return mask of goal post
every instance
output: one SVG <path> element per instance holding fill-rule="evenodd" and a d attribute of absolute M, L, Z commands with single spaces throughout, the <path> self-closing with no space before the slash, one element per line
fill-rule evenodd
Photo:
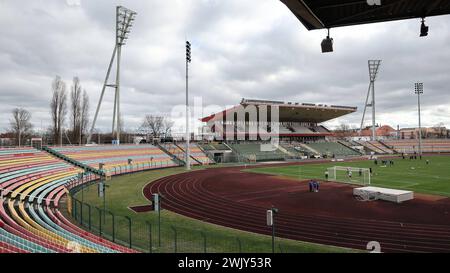
<path fill-rule="evenodd" d="M 366 168 L 349 167 L 341 166 L 335 166 L 327 169 L 328 177 L 328 181 L 335 182 L 346 183 L 358 185 L 367 186 L 371 184 L 371 178 L 370 169 Z"/>

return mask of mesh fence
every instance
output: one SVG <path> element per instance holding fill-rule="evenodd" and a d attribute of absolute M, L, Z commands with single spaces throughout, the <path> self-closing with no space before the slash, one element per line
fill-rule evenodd
<path fill-rule="evenodd" d="M 272 241 L 266 237 L 252 238 L 236 236 L 231 233 L 223 232 L 218 233 L 209 231 L 199 230 L 187 227 L 167 224 L 159 224 L 157 217 L 153 217 L 152 220 L 134 219 L 125 216 L 117 215 L 107 210 L 84 203 L 72 197 L 72 217 L 80 226 L 89 231 L 106 239 L 126 247 L 132 248 L 141 252 L 152 253 L 272 253 Z M 299 252 L 298 247 L 286 244 L 281 244 L 277 241 L 274 246 L 274 252 L 279 253 L 290 253 Z"/>

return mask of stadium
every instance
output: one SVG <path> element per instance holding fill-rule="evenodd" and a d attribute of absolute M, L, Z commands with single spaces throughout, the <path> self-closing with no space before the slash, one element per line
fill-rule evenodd
<path fill-rule="evenodd" d="M 375 85 L 380 67 L 380 60 L 369 60 L 369 89 L 360 128 L 346 129 L 329 128 L 330 122 L 361 113 L 357 106 L 293 101 L 284 101 L 281 91 L 270 100 L 244 98 L 234 106 L 200 116 L 198 128 L 190 128 L 187 120 L 186 132 L 176 134 L 161 130 L 157 134 L 141 129 L 129 135 L 121 126 L 120 75 L 121 50 L 125 43 L 137 13 L 119 5 L 117 9 L 117 26 L 115 46 L 93 121 L 88 128 L 79 114 L 80 125 L 72 131 L 65 131 L 56 125 L 48 137 L 31 133 L 26 135 L 19 121 L 17 133 L 2 133 L 0 151 L 0 253 L 359 253 L 363 252 L 404 253 L 450 253 L 450 173 L 450 129 L 421 128 L 420 97 L 423 93 L 423 84 L 417 83 L 415 89 L 419 99 L 419 128 L 394 128 L 376 123 L 375 106 Z M 450 14 L 450 1 L 444 1 L 431 5 L 417 1 L 391 1 L 378 7 L 349 1 L 287 1 L 282 1 L 308 30 L 323 29 Z M 100 134 L 96 129 L 104 93 L 108 87 L 115 90 L 112 133 Z M 191 43 L 186 42 L 186 98 L 188 94 L 188 71 L 191 60 Z M 147 126 L 153 130 L 164 122 L 153 117 L 146 118 Z M 328 35 L 321 46 L 324 53 L 334 51 Z M 110 84 L 114 61 L 117 65 L 116 81 Z M 364 124 L 370 108 L 373 112 L 370 127 Z M 59 82 L 55 80 L 53 87 L 57 91 Z"/>

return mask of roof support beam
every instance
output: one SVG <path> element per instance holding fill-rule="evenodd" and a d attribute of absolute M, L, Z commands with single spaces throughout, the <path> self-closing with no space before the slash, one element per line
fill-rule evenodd
<path fill-rule="evenodd" d="M 320 29 L 325 27 L 323 23 L 312 11 L 305 3 L 303 0 L 281 0 L 297 17 L 309 30 L 314 29 Z"/>

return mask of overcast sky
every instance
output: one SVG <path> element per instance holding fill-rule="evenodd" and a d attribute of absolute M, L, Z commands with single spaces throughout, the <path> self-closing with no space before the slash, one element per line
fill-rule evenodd
<path fill-rule="evenodd" d="M 0 131 L 7 129 L 11 110 L 16 107 L 23 107 L 31 111 L 36 129 L 50 125 L 49 105 L 51 94 L 51 82 L 56 75 L 60 75 L 70 87 L 73 76 L 78 76 L 90 97 L 92 115 L 95 110 L 114 44 L 115 26 L 115 5 L 123 5 L 138 12 L 134 27 L 122 54 L 122 112 L 127 129 L 135 130 L 145 114 L 170 115 L 176 105 L 183 105 L 185 98 L 184 42 L 187 37 L 192 43 L 191 81 L 190 86 L 192 102 L 194 97 L 202 98 L 204 106 L 217 105 L 222 108 L 239 103 L 242 98 L 248 98 L 358 106 L 358 112 L 326 123 L 331 128 L 343 122 L 359 126 L 369 81 L 367 59 L 383 59 L 376 87 L 377 97 L 377 121 L 383 125 L 417 126 L 417 99 L 414 95 L 414 81 L 424 81 L 423 122 L 426 127 L 442 122 L 450 128 L 450 16 L 426 18 L 431 31 L 427 38 L 419 38 L 420 20 L 411 20 L 333 29 L 331 33 L 335 43 L 335 53 L 325 54 L 320 53 L 320 42 L 327 35 L 325 30 L 308 32 L 284 4 L 277 0 L 135 0 L 123 1 L 101 0 L 0 0 Z M 107 92 L 100 114 L 98 125 L 104 132 L 110 130 L 112 118 L 113 89 Z M 202 113 L 209 116 L 212 110 L 208 109 Z"/>

